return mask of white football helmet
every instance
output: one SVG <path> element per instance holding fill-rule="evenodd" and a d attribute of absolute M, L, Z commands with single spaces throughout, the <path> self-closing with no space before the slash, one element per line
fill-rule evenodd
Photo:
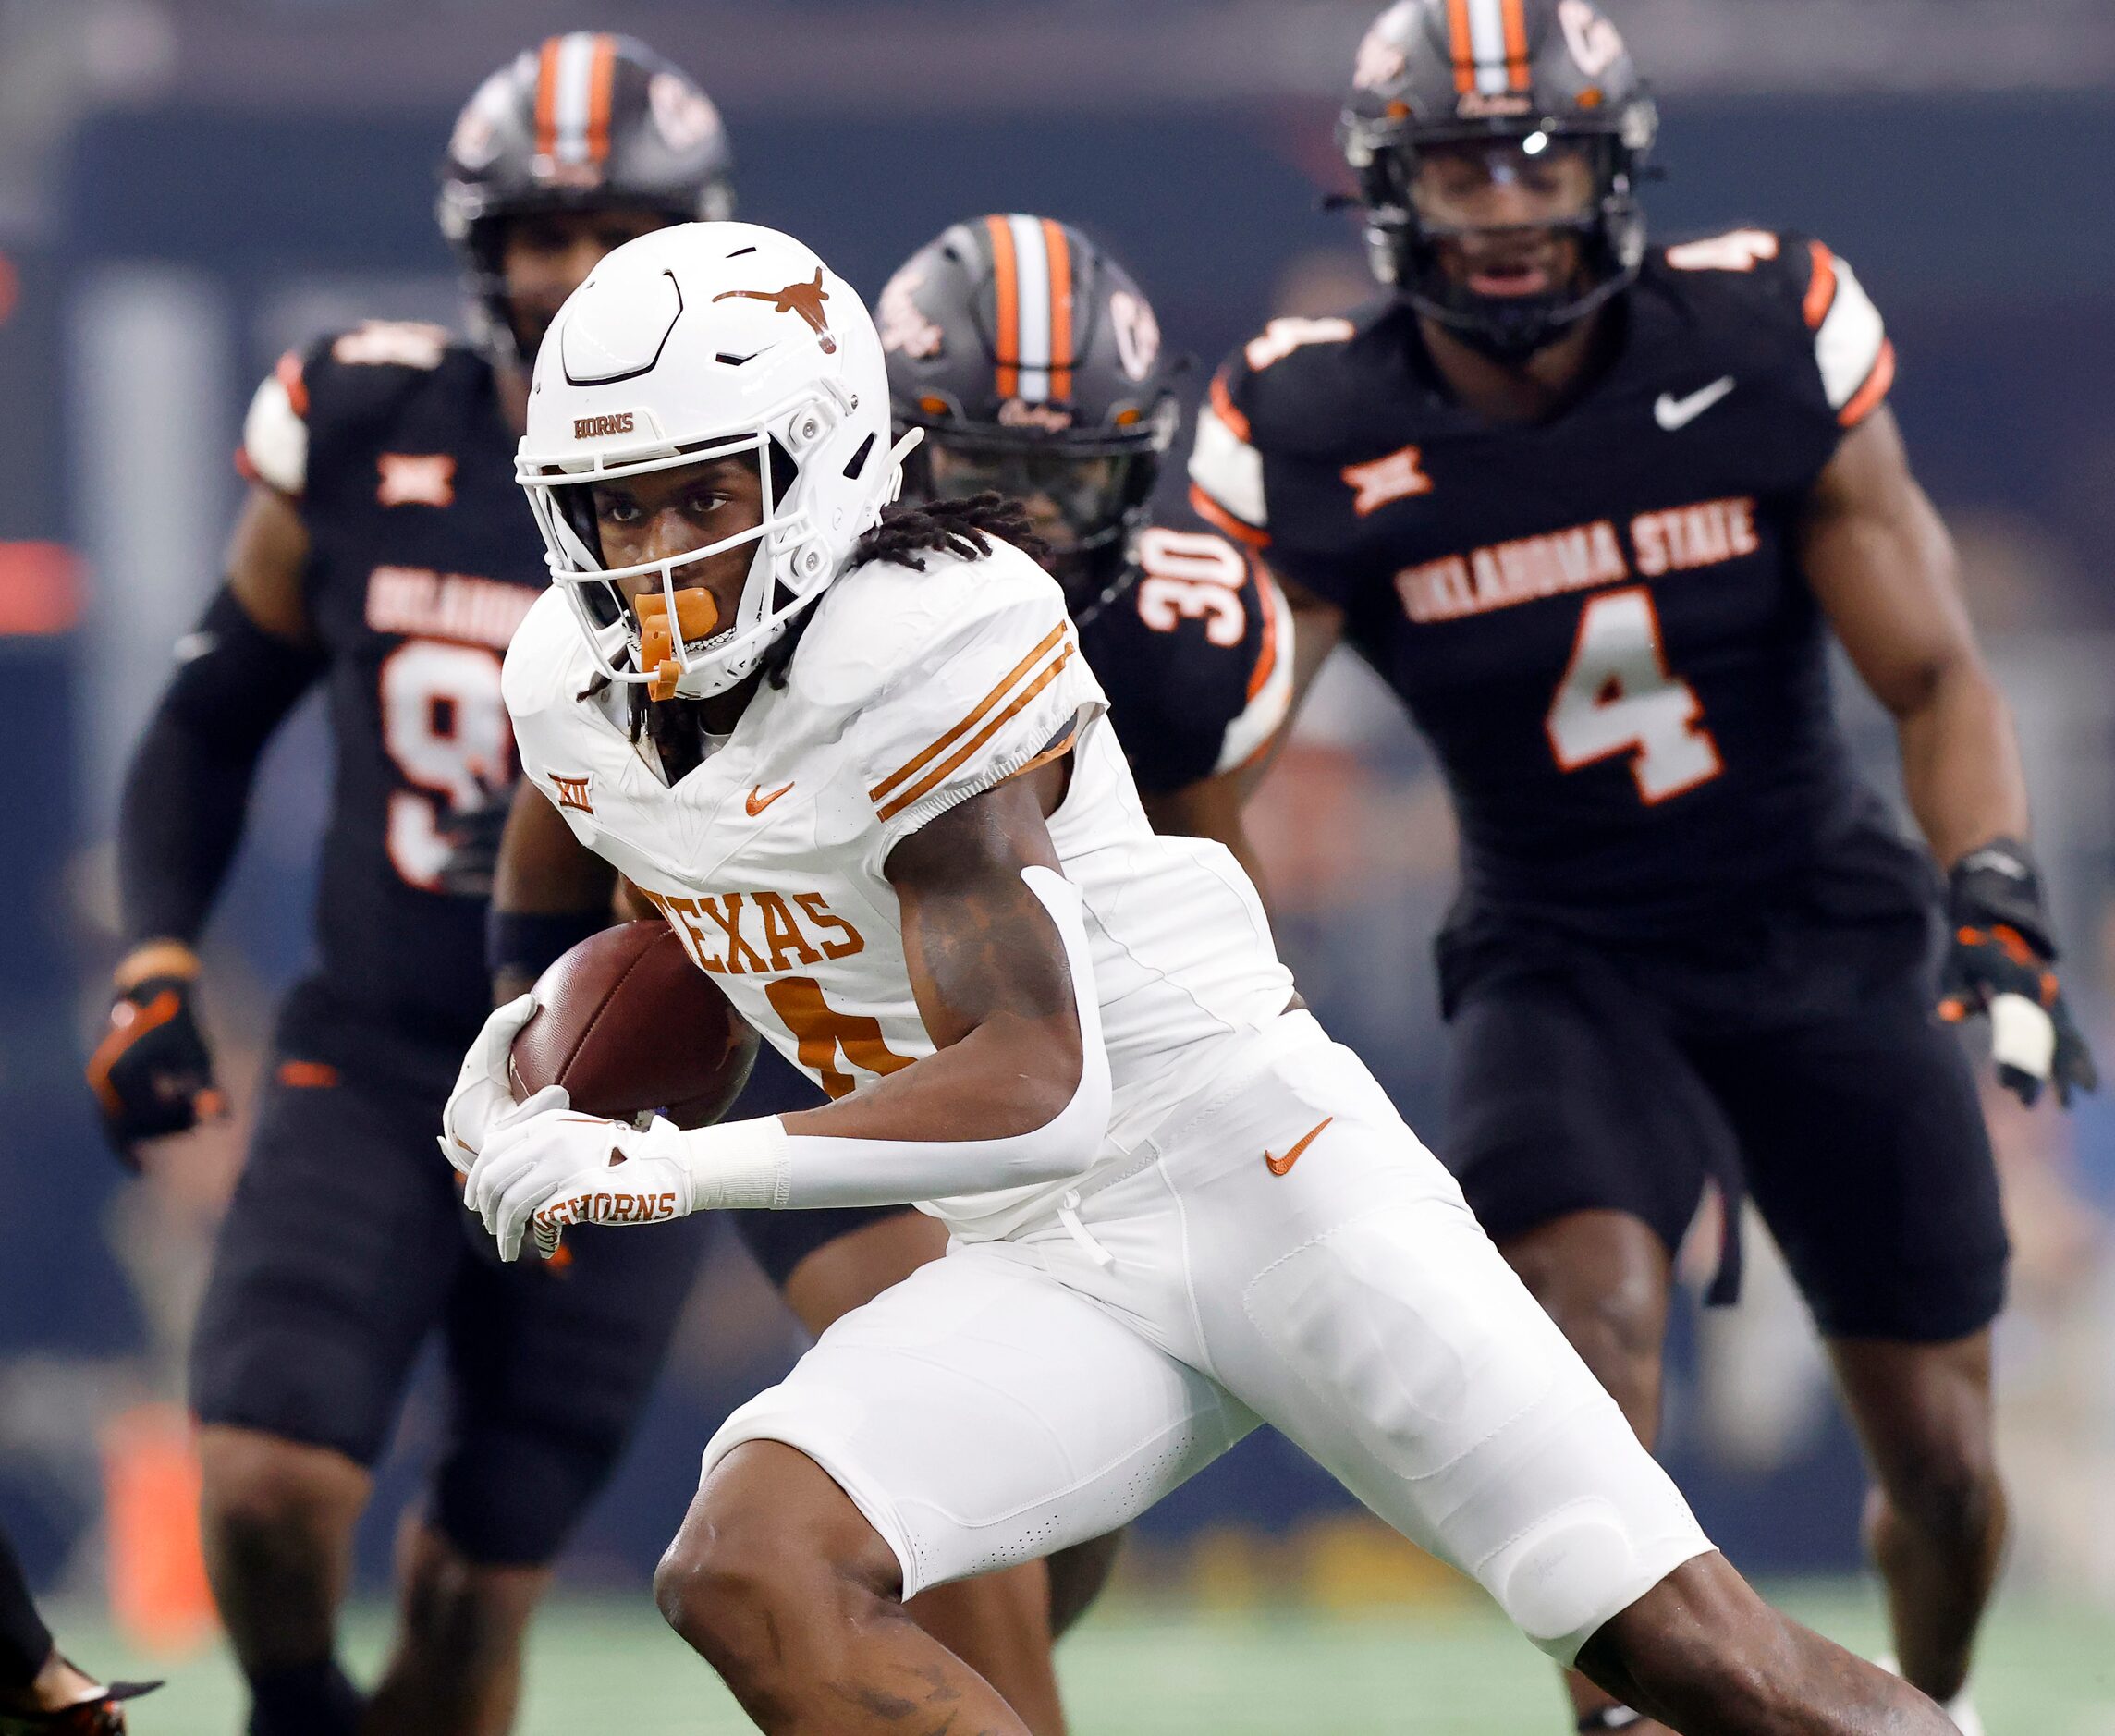
<path fill-rule="evenodd" d="M 769 227 L 737 222 L 699 222 L 659 229 L 612 251 L 562 306 L 538 354 L 516 471 L 544 536 L 553 581 L 565 585 L 601 671 L 613 681 L 647 685 L 654 697 L 706 697 L 740 683 L 798 617 L 849 567 L 853 546 L 899 492 L 905 444 L 892 448 L 886 368 L 874 325 L 860 297 L 803 244 Z M 593 483 L 752 452 L 764 484 L 762 524 L 659 563 L 611 568 L 603 564 L 591 495 Z M 706 618 L 700 637 L 685 637 L 699 622 L 703 588 L 684 586 L 679 570 L 751 540 L 757 545 L 732 621 Z M 638 614 L 654 617 L 654 642 L 642 655 L 641 624 L 617 581 L 658 575 L 662 595 L 648 593 Z"/>

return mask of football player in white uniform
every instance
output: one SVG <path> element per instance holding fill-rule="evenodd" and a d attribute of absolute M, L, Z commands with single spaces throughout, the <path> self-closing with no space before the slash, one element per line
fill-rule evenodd
<path fill-rule="evenodd" d="M 695 1211 L 920 1202 L 953 1231 L 950 1253 L 832 1326 L 785 1382 L 737 1411 L 706 1448 L 701 1491 L 656 1579 L 661 1608 L 767 1731 L 898 1731 L 913 1714 L 968 1732 L 1024 1729 L 989 1685 L 901 1614 L 917 1591 L 1078 1543 L 1122 1525 L 1258 1424 L 1278 1425 L 1400 1531 L 1477 1578 L 1535 1644 L 1679 1730 L 1946 1733 L 1944 1715 L 1913 1690 L 1775 1614 L 1736 1574 L 1360 1063 L 1301 1008 L 1252 887 L 1223 847 L 1150 832 L 1055 581 L 994 532 L 1017 521 L 984 507 L 891 509 L 899 470 L 880 343 L 859 299 L 802 244 L 757 226 L 709 223 L 664 231 L 617 250 L 567 303 L 542 351 L 519 464 L 558 581 L 515 637 L 504 683 L 525 768 L 581 837 L 656 903 L 742 1015 L 837 1099 L 820 1109 L 683 1132 L 659 1120 L 644 1131 L 571 1111 L 556 1086 L 512 1106 L 505 1057 L 527 999 L 498 1010 L 467 1059 L 443 1136 L 504 1255 L 571 1222 L 648 1224 Z"/>

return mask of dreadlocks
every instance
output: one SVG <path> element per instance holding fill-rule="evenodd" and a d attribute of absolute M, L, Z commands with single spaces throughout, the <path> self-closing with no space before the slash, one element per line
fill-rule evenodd
<path fill-rule="evenodd" d="M 880 560 L 924 570 L 917 551 L 932 550 L 971 559 L 990 555 L 990 538 L 997 537 L 1038 559 L 1047 552 L 1021 503 L 989 491 L 967 498 L 885 507 L 879 523 L 860 539 L 853 552 L 854 564 Z"/>
<path fill-rule="evenodd" d="M 989 556 L 994 537 L 1011 544 L 1036 559 L 1047 552 L 1021 503 L 989 491 L 967 498 L 884 507 L 880 521 L 859 540 L 852 552 L 853 566 L 882 560 L 923 571 L 920 551 L 943 552 L 967 560 Z M 703 723 L 695 701 L 649 703 L 637 686 L 630 689 L 630 737 L 635 745 L 643 735 L 654 741 L 672 783 L 703 759 Z M 790 662 L 813 611 L 807 611 L 764 654 L 757 667 L 773 689 L 784 689 Z M 594 682 L 580 697 L 584 700 L 599 690 Z"/>
<path fill-rule="evenodd" d="M 937 551 L 970 559 L 989 556 L 995 536 L 1038 559 L 1046 550 L 1021 503 L 989 491 L 966 498 L 884 507 L 880 521 L 854 544 L 852 565 L 882 560 L 923 571 L 925 566 L 918 551 Z M 759 666 L 772 687 L 783 690 L 792 656 L 813 612 L 805 613 L 765 654 Z"/>

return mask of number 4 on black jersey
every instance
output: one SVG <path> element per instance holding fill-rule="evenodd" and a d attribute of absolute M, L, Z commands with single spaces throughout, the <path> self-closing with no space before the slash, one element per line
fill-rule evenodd
<path fill-rule="evenodd" d="M 1852 833 L 1874 844 L 1893 874 L 1922 877 L 1906 848 L 1889 848 L 1831 717 L 1825 617 L 1798 568 L 1798 516 L 1841 436 L 1884 401 L 1895 363 L 1879 315 L 1848 264 L 1816 240 L 1749 229 L 1653 251 L 1620 303 L 1617 359 L 1576 404 L 1542 425 L 1492 426 L 1448 400 L 1430 370 L 1412 310 L 1393 302 L 1354 319 L 1277 321 L 1229 360 L 1213 385 L 1190 465 L 1194 505 L 1286 577 L 1345 609 L 1348 638 L 1402 697 L 1443 759 L 1463 829 L 1465 889 L 1485 907 L 1545 914 L 1582 928 L 1651 928 L 1811 862 Z"/>

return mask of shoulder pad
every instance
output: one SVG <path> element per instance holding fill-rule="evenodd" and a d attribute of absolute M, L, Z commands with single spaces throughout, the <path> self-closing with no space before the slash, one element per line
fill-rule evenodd
<path fill-rule="evenodd" d="M 1055 623 L 1065 615 L 1062 591 L 1029 556 L 996 541 L 989 556 L 964 557 L 939 551 L 919 551 L 923 569 L 886 560 L 869 560 L 850 569 L 825 593 L 789 666 L 789 683 L 808 700 L 830 708 L 863 705 L 886 690 L 918 679 L 918 671 L 943 662 L 955 649 L 988 631 L 1004 631 L 1012 618 Z"/>
<path fill-rule="evenodd" d="M 1405 395 L 1388 387 L 1390 304 L 1377 304 L 1352 317 L 1278 319 L 1226 359 L 1199 410 L 1190 468 L 1192 507 L 1221 532 L 1253 547 L 1270 543 L 1264 478 L 1265 459 L 1314 458 L 1341 463 L 1344 451 L 1360 447 L 1370 421 L 1398 425 L 1405 410 Z"/>
<path fill-rule="evenodd" d="M 1375 307 L 1356 317 L 1278 318 L 1229 356 L 1216 377 L 1212 405 L 1224 417 L 1230 409 L 1254 445 L 1274 455 L 1332 449 L 1339 436 L 1343 410 L 1366 379 L 1366 348 L 1385 324 L 1386 307 Z"/>
<path fill-rule="evenodd" d="M 310 407 L 301 354 L 288 350 L 257 388 L 246 413 L 236 459 L 238 471 L 250 481 L 261 482 L 287 495 L 300 496 L 306 484 L 309 442 L 308 418 Z"/>
<path fill-rule="evenodd" d="M 555 584 L 536 598 L 516 630 L 504 657 L 501 695 L 515 722 L 572 701 L 596 672 L 572 605 Z"/>
<path fill-rule="evenodd" d="M 1702 296 L 1723 297 L 1736 304 L 1739 315 L 1765 324 L 1811 354 L 1827 406 L 1842 426 L 1854 426 L 1883 400 L 1893 377 L 1894 360 L 1882 318 L 1848 263 L 1816 239 L 1792 233 L 1747 228 L 1672 244 L 1659 250 L 1657 262 L 1670 288 L 1686 300 Z"/>
<path fill-rule="evenodd" d="M 882 561 L 857 567 L 830 589 L 789 668 L 794 698 L 854 720 L 842 736 L 853 743 L 882 851 L 955 804 L 1021 772 L 1048 752 L 1060 751 L 1100 714 L 1106 702 L 1082 659 L 1060 588 L 1023 552 L 997 544 L 989 556 L 968 559 L 929 553 L 923 572 Z"/>
<path fill-rule="evenodd" d="M 422 323 L 373 321 L 319 339 L 303 349 L 287 351 L 258 388 L 247 411 L 236 467 L 244 476 L 297 497 L 306 491 L 310 454 L 315 440 L 338 431 L 380 427 L 397 412 L 411 393 L 436 376 L 483 370 L 488 365 L 478 352 L 457 340 L 446 328 Z"/>
<path fill-rule="evenodd" d="M 483 372 L 488 366 L 482 355 L 437 325 L 400 322 L 372 322 L 320 340 L 308 350 L 302 368 L 312 429 L 326 421 L 342 425 L 379 421 L 396 412 L 408 397 L 437 380 Z"/>

